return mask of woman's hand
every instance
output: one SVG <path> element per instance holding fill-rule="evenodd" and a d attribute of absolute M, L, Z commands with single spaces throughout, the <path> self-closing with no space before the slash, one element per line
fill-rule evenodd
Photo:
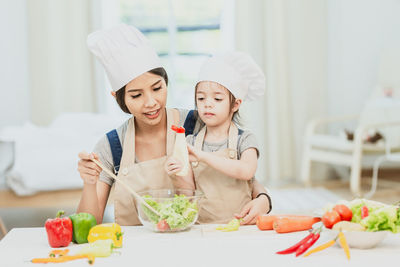
<path fill-rule="evenodd" d="M 173 157 L 169 157 L 166 162 L 165 167 L 165 169 L 168 175 L 171 176 L 177 173 L 182 170 L 182 165 L 180 161 Z"/>
<path fill-rule="evenodd" d="M 97 159 L 98 161 L 98 156 L 94 153 L 90 153 L 90 154 L 84 151 L 83 151 L 78 154 L 80 159 L 78 163 L 78 169 L 79 173 L 85 184 L 96 184 L 99 178 L 100 173 L 102 170 L 98 165 L 94 163 L 91 159 Z"/>
<path fill-rule="evenodd" d="M 169 157 L 171 158 L 168 158 L 165 165 L 165 169 L 167 173 L 170 177 L 173 183 L 175 188 L 179 188 L 186 189 L 195 190 L 195 183 L 194 181 L 192 169 L 190 167 L 188 173 L 185 177 L 174 175 L 183 169 L 181 162 L 173 157 Z"/>
<path fill-rule="evenodd" d="M 241 222 L 242 225 L 249 224 L 255 224 L 258 216 L 262 215 L 268 212 L 269 210 L 269 202 L 268 198 L 262 195 L 258 198 L 256 198 L 247 203 L 239 214 L 235 214 L 234 216 L 238 219 L 243 218 Z"/>

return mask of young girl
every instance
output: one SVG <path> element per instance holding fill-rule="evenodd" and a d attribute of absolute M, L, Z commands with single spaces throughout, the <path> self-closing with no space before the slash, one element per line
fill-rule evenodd
<path fill-rule="evenodd" d="M 197 135 L 187 135 L 188 149 L 194 177 L 195 187 L 204 193 L 204 197 L 200 204 L 199 223 L 225 223 L 231 220 L 234 215 L 241 218 L 244 214 L 238 214 L 252 199 L 253 178 L 257 167 L 258 150 L 255 137 L 251 132 L 242 130 L 237 128 L 238 110 L 243 100 L 251 100 L 263 94 L 265 85 L 265 78 L 261 70 L 248 55 L 238 52 L 233 52 L 211 58 L 203 65 L 200 71 L 198 82 L 195 89 L 195 101 L 198 111 L 198 115 L 205 125 Z M 178 172 L 181 168 L 181 164 L 172 158 L 167 161 L 167 171 L 170 175 Z M 262 213 L 270 212 L 270 197 L 264 192 L 262 196 L 268 198 L 268 205 Z M 253 218 L 246 218 L 246 221 L 255 222 L 256 213 Z"/>

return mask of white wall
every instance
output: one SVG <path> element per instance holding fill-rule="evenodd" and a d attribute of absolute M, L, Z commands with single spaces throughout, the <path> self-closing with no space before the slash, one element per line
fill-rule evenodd
<path fill-rule="evenodd" d="M 0 0 L 0 91 L 0 127 L 7 125 L 20 125 L 29 118 L 29 85 L 28 66 L 27 41 L 26 0 Z"/>
<path fill-rule="evenodd" d="M 359 113 L 362 109 L 363 104 L 371 93 L 378 80 L 378 68 L 380 55 L 386 46 L 400 46 L 400 0 L 328 0 L 328 7 L 328 110 L 330 115 L 338 115 Z M 337 132 L 341 126 L 336 126 L 331 129 L 332 132 Z"/>

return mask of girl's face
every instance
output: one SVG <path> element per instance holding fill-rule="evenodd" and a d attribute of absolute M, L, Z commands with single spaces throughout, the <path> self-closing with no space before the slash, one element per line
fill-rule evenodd
<path fill-rule="evenodd" d="M 217 126 L 222 124 L 228 120 L 231 121 L 233 113 L 239 108 L 240 102 L 236 103 L 232 109 L 231 104 L 230 93 L 225 87 L 215 82 L 202 81 L 197 85 L 196 96 L 196 104 L 198 109 L 199 115 L 202 120 L 208 127 L 213 126 Z"/>
<path fill-rule="evenodd" d="M 158 75 L 147 72 L 137 77 L 126 85 L 125 90 L 125 103 L 131 114 L 135 116 L 135 119 L 148 125 L 156 125 L 161 122 L 165 115 L 165 108 L 167 96 L 167 87 L 164 79 Z"/>

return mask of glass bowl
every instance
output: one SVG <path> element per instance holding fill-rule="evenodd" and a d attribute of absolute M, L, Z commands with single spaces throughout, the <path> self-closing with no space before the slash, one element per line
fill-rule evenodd
<path fill-rule="evenodd" d="M 160 189 L 158 190 L 152 190 L 144 191 L 137 193 L 151 206 L 160 214 L 160 216 L 156 215 L 142 203 L 138 201 L 138 211 L 139 219 L 145 227 L 155 232 L 175 232 L 187 230 L 197 221 L 199 208 L 198 206 L 200 198 L 203 196 L 202 192 L 195 190 L 196 191 L 185 189 Z"/>
<path fill-rule="evenodd" d="M 342 230 L 343 233 L 350 248 L 354 248 L 361 249 L 368 249 L 376 247 L 380 243 L 382 242 L 389 232 L 390 231 L 378 231 L 374 232 L 362 231 L 348 231 Z M 338 235 L 339 231 L 326 228 L 326 227 L 322 226 L 322 234 L 326 233 L 330 239 L 334 239 Z M 314 229 L 318 228 L 323 224 L 320 222 L 313 225 Z"/>

